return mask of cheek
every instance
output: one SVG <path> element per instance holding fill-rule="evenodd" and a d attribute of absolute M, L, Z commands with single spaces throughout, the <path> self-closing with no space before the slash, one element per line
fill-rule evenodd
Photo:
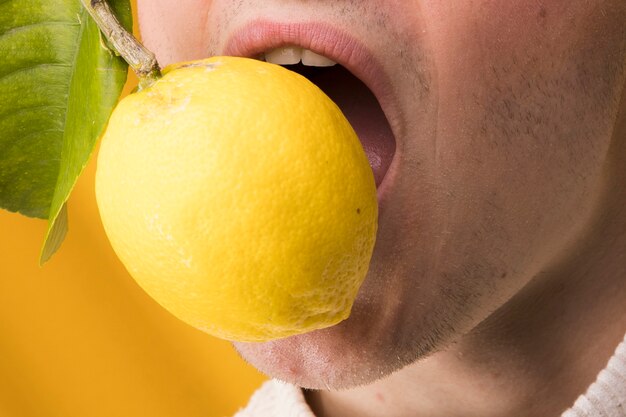
<path fill-rule="evenodd" d="M 577 5 L 566 14 L 560 7 L 562 2 L 555 1 L 544 7 L 534 1 L 515 2 L 502 6 L 500 2 L 480 2 L 455 3 L 455 9 L 443 10 L 442 6 L 431 8 L 433 26 L 431 32 L 437 71 L 438 95 L 438 128 L 434 164 L 444 196 L 449 228 L 457 228 L 456 239 L 478 245 L 494 245 L 508 255 L 517 254 L 518 258 L 506 261 L 522 268 L 543 262 L 577 233 L 588 219 L 597 196 L 603 158 L 607 151 L 610 127 L 607 116 L 615 107 L 611 100 L 611 91 L 616 91 L 605 71 L 611 61 L 610 55 L 598 40 L 593 28 L 596 18 Z"/>
<path fill-rule="evenodd" d="M 137 0 L 140 30 L 143 41 L 148 48 L 155 52 L 157 59 L 162 67 L 175 62 L 199 59 L 207 56 L 207 22 L 209 10 L 212 2 L 205 0 Z"/>
<path fill-rule="evenodd" d="M 598 39 L 596 26 L 603 25 L 619 33 L 620 22 L 604 23 L 599 12 L 575 10 L 565 19 L 557 19 L 554 9 L 541 10 L 536 1 L 528 1 L 506 6 L 474 7 L 488 2 L 457 2 L 448 10 L 443 10 L 442 2 L 423 3 L 427 30 L 422 43 L 432 56 L 432 88 L 427 103 L 436 109 L 432 118 L 409 127 L 398 185 L 381 223 L 386 227 L 380 235 L 371 275 L 378 277 L 398 276 L 389 287 L 383 278 L 367 280 L 364 295 L 375 294 L 385 287 L 385 306 L 414 294 L 425 307 L 412 307 L 416 317 L 427 317 L 431 310 L 445 310 L 450 324 L 466 316 L 479 319 L 505 301 L 535 275 L 554 261 L 573 242 L 580 240 L 600 198 L 603 169 L 610 139 L 611 121 L 616 119 L 619 72 L 612 52 L 621 41 L 608 35 Z M 406 104 L 407 113 L 419 114 L 423 105 Z"/>

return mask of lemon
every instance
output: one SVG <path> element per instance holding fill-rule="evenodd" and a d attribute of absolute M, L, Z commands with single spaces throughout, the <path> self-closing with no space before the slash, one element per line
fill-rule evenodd
<path fill-rule="evenodd" d="M 164 76 L 152 86 L 122 100 L 113 113 L 103 138 L 97 166 L 96 191 L 101 218 L 112 246 L 131 275 L 150 296 L 181 320 L 210 334 L 234 341 L 266 341 L 331 326 L 347 318 L 358 290 L 366 274 L 374 244 L 377 225 L 377 199 L 373 174 L 356 134 L 337 106 L 318 88 L 303 77 L 280 66 L 244 58 L 218 57 L 173 65 L 164 71 Z"/>

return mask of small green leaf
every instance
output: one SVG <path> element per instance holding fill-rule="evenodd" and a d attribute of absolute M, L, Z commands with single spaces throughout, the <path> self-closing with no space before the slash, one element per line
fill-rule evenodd
<path fill-rule="evenodd" d="M 79 0 L 0 0 L 0 207 L 33 217 L 48 218 L 49 226 L 40 262 L 45 262 L 59 247 L 67 229 L 67 216 L 65 205 L 71 191 L 88 160 L 126 81 L 127 67 L 124 61 L 109 50 L 101 38 L 99 30 Z M 125 27 L 130 28 L 132 24 L 129 0 L 111 0 L 110 4 Z"/>
<path fill-rule="evenodd" d="M 53 223 L 49 223 L 49 228 L 46 235 L 46 239 L 40 255 L 40 262 L 44 262 L 52 256 L 61 245 L 68 231 L 68 224 L 67 203 L 64 203 Z"/>

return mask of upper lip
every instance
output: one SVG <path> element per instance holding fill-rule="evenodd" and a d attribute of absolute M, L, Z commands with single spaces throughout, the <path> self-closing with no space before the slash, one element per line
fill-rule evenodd
<path fill-rule="evenodd" d="M 233 32 L 226 42 L 222 51 L 223 55 L 249 57 L 256 57 L 265 52 L 278 47 L 290 45 L 304 48 L 327 57 L 341 65 L 362 81 L 372 92 L 378 100 L 385 115 L 389 122 L 397 142 L 400 125 L 398 107 L 393 97 L 391 79 L 381 64 L 383 57 L 370 50 L 362 43 L 344 31 L 326 23 L 305 22 L 301 23 L 287 23 L 260 19 L 249 22 Z"/>

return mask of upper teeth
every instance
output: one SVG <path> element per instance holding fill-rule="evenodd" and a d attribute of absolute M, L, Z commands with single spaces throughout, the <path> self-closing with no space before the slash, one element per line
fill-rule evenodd
<path fill-rule="evenodd" d="M 301 61 L 303 65 L 309 66 L 324 67 L 332 66 L 337 63 L 321 55 L 315 53 L 310 50 L 298 47 L 290 46 L 273 49 L 265 53 L 264 57 L 267 62 L 283 65 L 290 65 L 297 64 Z"/>

